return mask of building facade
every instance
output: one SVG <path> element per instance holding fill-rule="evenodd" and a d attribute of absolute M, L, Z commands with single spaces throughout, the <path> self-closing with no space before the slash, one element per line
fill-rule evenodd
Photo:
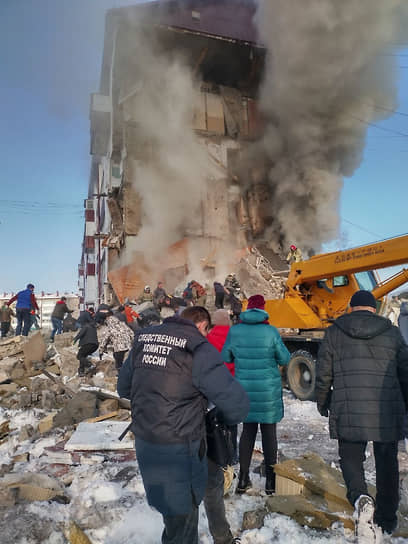
<path fill-rule="evenodd" d="M 265 227 L 268 221 L 266 204 L 269 197 L 263 182 L 263 173 L 250 153 L 251 143 L 259 137 L 262 130 L 262 120 L 257 108 L 257 97 L 265 60 L 265 49 L 258 44 L 253 19 L 256 8 L 251 0 L 234 1 L 224 0 L 210 1 L 197 0 L 189 2 L 161 1 L 112 10 L 107 12 L 100 92 L 91 96 L 91 167 L 88 196 L 85 202 L 85 225 L 79 280 L 81 308 L 135 297 L 145 284 L 164 279 L 169 288 L 173 288 L 189 275 L 201 280 L 226 273 L 235 251 L 248 245 Z"/>

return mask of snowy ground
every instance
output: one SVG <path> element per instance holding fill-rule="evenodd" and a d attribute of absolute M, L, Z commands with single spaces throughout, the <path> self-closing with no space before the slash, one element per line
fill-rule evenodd
<path fill-rule="evenodd" d="M 93 544 L 159 544 L 162 527 L 161 516 L 147 505 L 140 475 L 135 462 L 119 463 L 107 462 L 90 465 L 71 466 L 72 483 L 66 490 L 72 502 L 66 504 L 38 502 L 16 506 L 10 509 L 0 509 L 0 543 L 33 544 L 63 544 L 67 542 L 62 533 L 72 519 L 85 530 Z M 320 417 L 314 403 L 296 401 L 289 392 L 284 392 L 285 416 L 278 428 L 280 459 L 298 456 L 307 451 L 316 452 L 329 462 L 338 466 L 337 453 L 337 443 L 328 438 L 327 419 Z M 341 526 L 334 527 L 330 530 L 319 532 L 304 528 L 285 516 L 274 514 L 267 517 L 263 529 L 243 532 L 242 539 L 243 544 L 267 544 L 275 542 L 282 544 L 333 543 L 338 544 L 354 541 L 350 532 L 345 533 Z M 264 498 L 260 494 L 250 495 L 231 495 L 225 499 L 227 515 L 234 533 L 239 533 L 244 512 L 255 509 L 263 504 Z M 59 431 L 33 443 L 25 442 L 17 453 L 26 450 L 31 454 L 29 462 L 16 465 L 14 471 L 41 471 L 47 473 L 50 469 L 41 457 L 44 448 L 60 441 L 63 433 Z M 12 419 L 12 429 L 34 421 L 43 414 L 37 412 L 9 413 L 0 408 L 0 419 Z M 204 510 L 200 507 L 200 544 L 211 544 L 212 540 L 209 534 Z M 11 448 L 12 440 L 0 446 L 0 465 L 9 462 L 11 454 L 15 455 Z M 408 455 L 400 449 L 400 468 L 402 473 L 408 473 Z M 261 491 L 264 485 L 264 479 L 253 473 L 251 477 L 255 490 Z M 367 460 L 368 480 L 374 483 L 373 458 L 371 453 Z M 253 459 L 253 467 L 260 463 L 262 456 L 257 452 Z M 394 538 L 392 543 L 401 544 L 407 540 Z M 256 448 L 262 448 L 259 440 Z"/>

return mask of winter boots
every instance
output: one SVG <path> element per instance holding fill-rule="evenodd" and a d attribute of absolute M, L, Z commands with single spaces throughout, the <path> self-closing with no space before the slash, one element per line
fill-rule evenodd
<path fill-rule="evenodd" d="M 275 493 L 275 485 L 276 477 L 273 466 L 271 465 L 265 467 L 266 482 L 265 485 L 265 491 L 267 495 L 271 495 Z"/>
<path fill-rule="evenodd" d="M 374 517 L 375 505 L 373 498 L 367 495 L 360 495 L 355 504 L 354 519 L 355 517 L 355 532 L 357 544 L 383 544 L 383 536 L 382 529 L 375 524 L 373 518 Z"/>
<path fill-rule="evenodd" d="M 239 478 L 238 483 L 236 489 L 236 493 L 238 494 L 242 494 L 252 487 L 252 484 L 249 477 L 249 473 L 245 471 L 245 473 L 240 471 L 239 474 Z"/>
<path fill-rule="evenodd" d="M 81 358 L 79 367 L 78 374 L 79 377 L 83 377 L 88 374 L 91 374 L 95 371 L 96 367 L 87 359 L 82 359 Z"/>

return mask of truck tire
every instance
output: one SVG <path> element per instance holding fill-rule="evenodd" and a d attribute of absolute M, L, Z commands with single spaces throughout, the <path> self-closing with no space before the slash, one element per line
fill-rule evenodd
<path fill-rule="evenodd" d="M 298 350 L 293 353 L 289 362 L 287 369 L 287 380 L 291 391 L 298 399 L 303 401 L 308 400 L 313 400 L 315 393 L 315 384 L 316 374 L 315 361 L 312 355 L 308 352 L 304 350 Z"/>

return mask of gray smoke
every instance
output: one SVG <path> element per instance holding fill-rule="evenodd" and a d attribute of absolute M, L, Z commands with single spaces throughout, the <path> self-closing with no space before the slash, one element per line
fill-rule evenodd
<path fill-rule="evenodd" d="M 339 199 L 344 177 L 351 176 L 361 162 L 368 123 L 384 117 L 384 108 L 394 109 L 396 105 L 396 72 L 395 57 L 389 54 L 402 42 L 408 19 L 408 4 L 404 0 L 260 0 L 256 20 L 261 40 L 268 48 L 265 76 L 261 91 L 260 106 L 266 118 L 265 136 L 255 147 L 256 155 L 268 164 L 268 180 L 272 223 L 269 229 L 269 240 L 280 238 L 286 244 L 293 242 L 304 248 L 315 248 L 338 235 L 339 217 Z"/>
<path fill-rule="evenodd" d="M 143 160 L 129 160 L 129 179 L 140 196 L 141 202 L 141 230 L 133 241 L 128 238 L 127 245 L 128 250 L 143 251 L 150 260 L 154 258 L 170 245 L 198 227 L 195 223 L 205 188 L 206 178 L 212 173 L 205 147 L 199 143 L 192 127 L 193 109 L 195 102 L 195 90 L 191 70 L 184 62 L 180 52 L 166 52 L 158 45 L 152 32 L 143 32 L 139 30 L 132 37 L 134 47 L 137 52 L 132 72 L 134 76 L 133 95 L 124 102 L 124 113 L 126 120 L 131 119 L 137 123 L 139 136 L 144 143 Z"/>

